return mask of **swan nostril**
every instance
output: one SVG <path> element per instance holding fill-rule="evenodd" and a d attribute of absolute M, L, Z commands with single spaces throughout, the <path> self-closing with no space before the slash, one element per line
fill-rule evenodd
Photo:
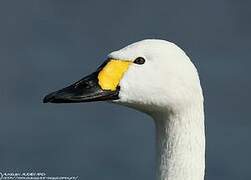
<path fill-rule="evenodd" d="M 76 89 L 80 86 L 80 82 L 78 82 L 74 85 L 74 89 Z"/>
<path fill-rule="evenodd" d="M 92 81 L 81 81 L 83 82 L 78 82 L 74 85 L 74 89 L 80 88 L 81 89 L 82 88 L 89 89 L 93 87 L 94 85 L 95 87 L 95 83 Z"/>
<path fill-rule="evenodd" d="M 92 87 L 87 83 L 86 83 L 84 87 L 84 88 L 89 89 Z"/>

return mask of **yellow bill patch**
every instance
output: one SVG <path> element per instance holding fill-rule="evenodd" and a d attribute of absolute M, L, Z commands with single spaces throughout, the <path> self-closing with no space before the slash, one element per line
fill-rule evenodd
<path fill-rule="evenodd" d="M 111 59 L 101 71 L 99 72 L 98 77 L 98 82 L 102 89 L 105 90 L 110 90 L 114 91 L 118 85 L 121 79 L 131 63 L 130 61 L 126 61 Z"/>

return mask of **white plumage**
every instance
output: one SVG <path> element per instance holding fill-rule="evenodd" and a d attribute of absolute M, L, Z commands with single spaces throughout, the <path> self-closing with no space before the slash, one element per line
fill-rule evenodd
<path fill-rule="evenodd" d="M 113 52 L 108 55 L 108 59 L 97 71 L 82 79 L 72 85 L 55 92 L 51 93 L 44 98 L 44 102 L 61 103 L 100 101 L 107 100 L 133 108 L 148 114 L 154 119 L 156 126 L 156 136 L 158 157 L 157 168 L 157 180 L 204 180 L 205 152 L 204 115 L 203 104 L 203 96 L 197 71 L 195 67 L 186 54 L 178 47 L 174 44 L 163 40 L 143 40 L 130 45 L 120 50 Z M 138 58 L 142 62 L 136 62 Z"/>
<path fill-rule="evenodd" d="M 197 70 L 186 54 L 180 48 L 174 44 L 163 40 L 144 40 L 135 43 L 108 55 L 108 58 L 132 60 L 138 57 L 144 57 L 146 61 L 144 65 L 133 64 L 124 75 L 120 83 L 120 91 L 119 95 L 120 99 L 113 102 L 128 106 L 149 114 L 155 121 L 156 127 L 158 156 L 157 179 L 160 180 L 204 180 L 205 152 L 204 118 L 203 101 L 203 97 Z"/>

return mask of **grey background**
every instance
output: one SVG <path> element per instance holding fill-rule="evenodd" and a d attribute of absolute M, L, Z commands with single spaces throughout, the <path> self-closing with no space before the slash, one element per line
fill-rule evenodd
<path fill-rule="evenodd" d="M 207 168 L 206 179 L 221 180 L 251 179 L 250 155 L 251 149 L 250 93 L 251 89 L 250 78 L 250 52 L 251 28 L 250 19 L 251 15 L 250 6 L 250 1 L 219 0 L 203 1 L 198 0 L 182 1 L 169 1 L 132 0 L 122 1 L 109 0 L 103 1 L 67 1 L 59 0 L 13 1 L 1 0 L 0 5 L 0 139 L 0 172 L 44 172 L 52 176 L 62 175 L 69 176 L 78 176 L 82 179 L 103 180 L 120 179 L 149 180 L 154 179 L 154 125 L 149 117 L 133 110 L 106 103 L 76 104 L 64 105 L 41 104 L 42 97 L 49 92 L 65 86 L 91 72 L 105 60 L 106 54 L 138 40 L 149 38 L 160 38 L 175 42 L 185 50 L 199 69 L 205 96 L 205 100 L 207 135 Z"/>

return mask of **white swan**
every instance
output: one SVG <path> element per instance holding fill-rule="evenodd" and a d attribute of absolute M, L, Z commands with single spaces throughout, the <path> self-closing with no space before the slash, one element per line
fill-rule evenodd
<path fill-rule="evenodd" d="M 204 180 L 205 156 L 204 112 L 203 107 L 203 96 L 197 71 L 187 55 L 178 47 L 174 44 L 163 40 L 143 40 L 130 45 L 120 50 L 110 53 L 106 62 L 99 67 L 97 71 L 68 87 L 50 94 L 44 98 L 44 102 L 61 103 L 98 101 L 107 100 L 134 108 L 148 114 L 153 118 L 156 125 L 157 149 L 158 155 L 157 180 Z"/>

